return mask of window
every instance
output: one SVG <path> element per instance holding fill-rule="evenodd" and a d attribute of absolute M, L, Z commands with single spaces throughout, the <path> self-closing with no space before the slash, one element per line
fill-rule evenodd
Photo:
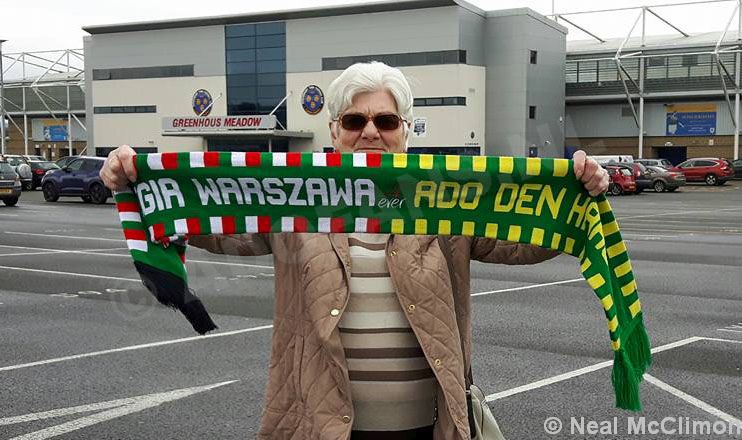
<path fill-rule="evenodd" d="M 415 98 L 413 102 L 413 106 L 417 107 L 430 106 L 466 106 L 466 97 L 432 97 L 428 98 Z"/>
<path fill-rule="evenodd" d="M 717 163 L 713 161 L 703 160 L 696 160 L 693 165 L 695 167 L 712 167 L 717 165 Z"/>
<path fill-rule="evenodd" d="M 159 66 L 147 67 L 125 68 L 103 69 L 93 69 L 93 80 L 106 80 L 129 79 L 159 78 L 172 77 L 181 77 L 194 76 L 194 65 L 177 65 L 173 66 Z"/>
<path fill-rule="evenodd" d="M 330 57 L 322 59 L 322 70 L 342 70 L 355 63 L 359 62 L 380 61 L 395 67 L 431 65 L 452 64 L 466 64 L 466 50 L 448 50 L 446 51 L 422 52 L 402 53 L 362 55 L 343 57 Z"/>
<path fill-rule="evenodd" d="M 80 159 L 73 161 L 66 167 L 71 171 L 79 171 L 82 167 L 84 163 L 84 161 Z"/>
<path fill-rule="evenodd" d="M 633 117 L 634 115 L 630 106 L 622 106 L 621 111 L 621 116 L 624 117 Z"/>
<path fill-rule="evenodd" d="M 131 113 L 156 113 L 156 106 L 152 105 L 145 105 L 143 106 L 98 106 L 94 107 L 94 114 L 110 114 L 114 113 L 118 114 Z"/>
<path fill-rule="evenodd" d="M 531 50 L 529 51 L 530 57 L 530 64 L 534 64 L 533 65 L 537 64 L 537 55 L 538 55 L 537 51 L 533 50 Z"/>
<path fill-rule="evenodd" d="M 529 106 L 529 119 L 536 119 L 536 106 Z"/>

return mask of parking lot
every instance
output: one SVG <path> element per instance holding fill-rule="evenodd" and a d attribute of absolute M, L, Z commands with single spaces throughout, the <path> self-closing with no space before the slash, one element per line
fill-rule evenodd
<path fill-rule="evenodd" d="M 271 258 L 225 257 L 190 248 L 188 252 L 189 283 L 206 304 L 220 329 L 204 338 L 196 335 L 182 316 L 157 304 L 138 279 L 125 245 L 113 204 L 94 206 L 72 198 L 48 204 L 38 192 L 24 192 L 16 208 L 0 206 L 0 336 L 0 439 L 222 439 L 253 438 L 258 428 L 270 350 L 273 272 Z M 647 422 L 669 418 L 726 423 L 731 429 L 723 434 L 645 434 L 646 438 L 742 438 L 733 427 L 742 426 L 742 180 L 717 187 L 691 184 L 673 193 L 654 193 L 610 198 L 632 258 L 655 360 L 642 387 L 643 412 L 637 414 L 615 409 L 610 378 L 612 355 L 600 303 L 580 274 L 578 260 L 565 255 L 533 267 L 472 264 L 474 381 L 484 390 L 507 439 L 578 438 L 641 438 L 627 431 L 628 418 L 644 416 Z M 604 426 L 615 419 L 614 432 L 577 432 L 571 418 Z"/>

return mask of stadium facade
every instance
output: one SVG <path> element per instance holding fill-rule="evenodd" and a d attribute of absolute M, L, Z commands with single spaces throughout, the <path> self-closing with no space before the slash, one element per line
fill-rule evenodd
<path fill-rule="evenodd" d="M 414 150 L 452 153 L 521 155 L 536 154 L 555 157 L 563 154 L 566 28 L 528 9 L 487 12 L 458 0 L 414 0 L 268 13 L 84 27 L 90 35 L 84 39 L 88 139 L 99 155 L 123 143 L 145 151 L 200 150 L 223 151 L 320 151 L 330 144 L 327 109 L 323 105 L 328 85 L 344 68 L 357 61 L 379 60 L 400 68 L 410 80 L 415 98 L 413 131 L 410 143 Z"/>

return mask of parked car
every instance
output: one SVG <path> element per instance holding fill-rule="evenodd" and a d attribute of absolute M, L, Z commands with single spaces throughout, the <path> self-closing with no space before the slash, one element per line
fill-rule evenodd
<path fill-rule="evenodd" d="M 625 168 L 629 170 L 633 174 L 635 181 L 636 187 L 635 194 L 639 194 L 646 189 L 652 188 L 652 181 L 647 174 L 647 170 L 645 166 L 639 163 L 634 162 L 630 163 L 622 162 L 624 163 L 609 162 L 605 165 L 617 166 Z"/>
<path fill-rule="evenodd" d="M 16 205 L 20 197 L 22 184 L 20 178 L 11 165 L 6 161 L 0 161 L 0 200 L 2 200 L 5 205 L 10 206 Z"/>
<path fill-rule="evenodd" d="M 29 161 L 28 164 L 31 168 L 32 174 L 32 180 L 31 189 L 35 190 L 37 188 L 41 185 L 41 181 L 45 174 L 49 171 L 60 169 L 54 162 L 46 161 Z"/>
<path fill-rule="evenodd" d="M 686 184 L 686 179 L 683 173 L 675 171 L 671 171 L 659 166 L 646 166 L 647 174 L 652 183 L 651 186 L 657 193 L 666 191 L 673 192 L 678 189 L 677 188 Z"/>
<path fill-rule="evenodd" d="M 741 159 L 730 162 L 732 167 L 733 167 L 734 173 L 734 177 L 740 179 L 738 178 L 742 178 L 742 159 Z"/>
<path fill-rule="evenodd" d="M 72 161 L 83 156 L 71 155 L 73 156 L 69 156 L 63 157 L 55 161 L 56 165 L 62 168 L 68 164 Z"/>
<path fill-rule="evenodd" d="M 631 169 L 623 166 L 609 165 L 603 165 L 608 172 L 610 177 L 610 181 L 608 189 L 608 193 L 614 195 L 631 194 L 636 192 L 636 184 L 634 176 Z"/>
<path fill-rule="evenodd" d="M 32 189 L 33 181 L 33 177 L 31 168 L 28 164 L 26 159 L 21 155 L 4 155 L 3 157 L 6 162 L 11 166 L 12 166 L 21 179 L 22 189 L 28 190 Z"/>
<path fill-rule="evenodd" d="M 599 164 L 603 165 L 611 163 L 631 163 L 635 161 L 632 155 L 591 155 L 591 157 L 596 160 Z"/>
<path fill-rule="evenodd" d="M 668 169 L 672 168 L 674 165 L 667 159 L 651 159 L 643 158 L 641 159 L 635 159 L 634 162 L 639 163 L 645 166 L 656 166 Z"/>
<path fill-rule="evenodd" d="M 46 157 L 38 155 L 22 155 L 23 158 L 27 161 L 47 161 L 48 159 Z"/>
<path fill-rule="evenodd" d="M 678 171 L 684 174 L 688 182 L 704 182 L 708 185 L 721 185 L 734 176 L 734 172 L 732 168 L 725 159 L 715 158 L 694 158 L 685 161 L 670 170 L 673 171 Z"/>
<path fill-rule="evenodd" d="M 104 185 L 99 176 L 99 172 L 103 165 L 105 159 L 96 157 L 80 157 L 70 163 L 63 168 L 54 170 L 44 176 L 41 183 L 44 199 L 48 202 L 56 202 L 60 196 L 70 196 L 81 197 L 83 201 L 99 204 L 103 204 L 112 196 L 110 191 Z"/>

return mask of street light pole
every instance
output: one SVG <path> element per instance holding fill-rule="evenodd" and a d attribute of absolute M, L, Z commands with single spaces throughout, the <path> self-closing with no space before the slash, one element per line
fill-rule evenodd
<path fill-rule="evenodd" d="M 6 40 L 0 39 L 0 154 L 6 154 L 5 133 L 5 118 L 4 95 L 4 87 L 2 55 L 2 45 Z"/>

